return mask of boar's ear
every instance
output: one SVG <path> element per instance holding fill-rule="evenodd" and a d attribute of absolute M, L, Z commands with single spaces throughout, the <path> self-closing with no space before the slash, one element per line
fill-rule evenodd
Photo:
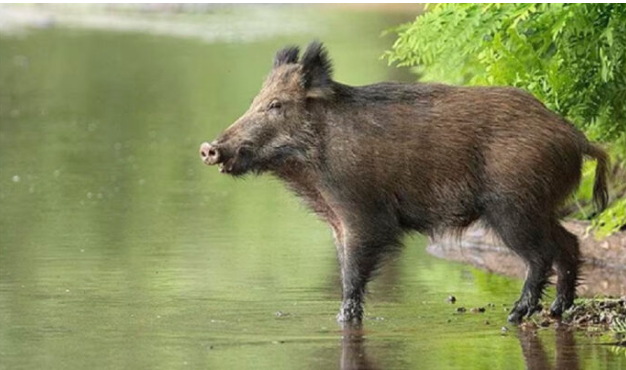
<path fill-rule="evenodd" d="M 303 85 L 307 92 L 307 96 L 313 98 L 319 98 L 326 97 L 332 93 L 332 66 L 326 50 L 322 43 L 318 41 L 313 41 L 307 48 L 300 62 L 302 66 L 303 78 Z"/>
<path fill-rule="evenodd" d="M 288 64 L 294 64 L 298 62 L 299 50 L 298 46 L 289 46 L 282 49 L 277 52 L 275 57 L 273 66 L 275 68 L 281 65 Z"/>

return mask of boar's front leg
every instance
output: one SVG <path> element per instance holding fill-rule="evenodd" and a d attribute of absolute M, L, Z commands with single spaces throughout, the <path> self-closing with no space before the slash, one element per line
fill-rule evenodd
<path fill-rule="evenodd" d="M 367 222 L 344 224 L 342 234 L 343 238 L 342 247 L 338 249 L 342 272 L 342 286 L 343 290 L 342 305 L 336 320 L 344 323 L 357 324 L 361 322 L 363 317 L 363 307 L 366 285 L 379 265 L 383 256 L 397 245 L 397 232 L 395 227 L 381 223 L 376 220 L 371 220 Z"/>

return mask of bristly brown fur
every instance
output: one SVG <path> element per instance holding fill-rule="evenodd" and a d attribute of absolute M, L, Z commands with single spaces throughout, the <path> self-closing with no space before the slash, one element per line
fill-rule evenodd
<path fill-rule="evenodd" d="M 402 235 L 412 231 L 433 235 L 446 231 L 459 232 L 478 220 L 492 228 L 510 249 L 522 257 L 528 267 L 528 275 L 520 297 L 509 318 L 517 322 L 535 311 L 553 265 L 558 274 L 557 295 L 551 311 L 558 316 L 573 303 L 581 256 L 577 238 L 562 227 L 557 219 L 557 210 L 580 181 L 583 155 L 598 160 L 593 198 L 601 209 L 606 205 L 607 156 L 599 147 L 592 144 L 572 125 L 548 109 L 530 94 L 511 87 L 458 87 L 439 84 L 408 84 L 387 82 L 357 87 L 344 85 L 332 80 L 331 62 L 322 44 L 316 41 L 309 46 L 299 62 L 297 48 L 291 47 L 279 52 L 269 77 L 248 111 L 212 144 L 228 173 L 238 175 L 250 172 L 269 172 L 284 180 L 332 229 L 342 273 L 343 302 L 339 317 L 341 321 L 358 322 L 362 318 L 365 286 L 385 256 L 399 245 Z"/>
<path fill-rule="evenodd" d="M 302 66 L 304 87 L 305 89 L 330 87 L 332 83 L 332 65 L 327 53 L 327 52 L 322 43 L 316 41 L 310 44 L 303 55 L 301 62 Z"/>
<path fill-rule="evenodd" d="M 285 64 L 294 64 L 298 62 L 299 52 L 299 47 L 295 46 L 288 46 L 278 51 L 275 57 L 274 62 L 274 68 L 278 67 Z"/>
<path fill-rule="evenodd" d="M 603 149 L 596 145 L 589 142 L 586 149 L 587 150 L 583 153 L 597 160 L 597 164 L 593 189 L 593 200 L 598 212 L 604 211 L 608 203 L 607 178 L 607 174 L 609 166 L 609 157 Z"/>

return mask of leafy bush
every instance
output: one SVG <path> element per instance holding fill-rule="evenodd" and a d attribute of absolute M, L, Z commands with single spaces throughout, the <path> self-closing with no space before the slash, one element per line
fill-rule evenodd
<path fill-rule="evenodd" d="M 398 39 L 386 54 L 388 60 L 401 66 L 416 66 L 425 79 L 472 85 L 480 84 L 517 86 L 532 93 L 550 108 L 567 117 L 597 140 L 612 140 L 626 133 L 626 4 L 442 4 L 417 18 L 415 22 L 397 27 Z"/>
<path fill-rule="evenodd" d="M 471 85 L 502 85 L 515 86 L 531 92 L 549 108 L 566 117 L 585 132 L 592 141 L 605 141 L 623 167 L 626 160 L 626 148 L 618 148 L 626 142 L 626 4 L 439 4 L 413 21 L 391 30 L 399 35 L 392 48 L 384 54 L 390 64 L 412 67 L 422 80 Z M 622 201 L 611 207 L 611 211 L 622 216 L 626 212 L 626 202 Z"/>
<path fill-rule="evenodd" d="M 609 235 L 614 232 L 620 230 L 622 226 L 626 224 L 626 197 L 615 202 L 602 213 L 593 221 L 593 225 L 598 228 L 597 236 L 601 237 Z"/>

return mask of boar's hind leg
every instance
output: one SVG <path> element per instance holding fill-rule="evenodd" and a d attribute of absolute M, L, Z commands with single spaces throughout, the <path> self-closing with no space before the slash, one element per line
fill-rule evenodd
<path fill-rule="evenodd" d="M 520 322 L 524 316 L 529 317 L 540 308 L 539 301 L 542 296 L 550 274 L 555 253 L 555 244 L 549 239 L 551 222 L 540 215 L 534 215 L 516 207 L 500 207 L 491 207 L 487 215 L 487 222 L 498 234 L 506 245 L 517 254 L 524 259 L 528 269 L 526 278 L 520 298 L 516 302 L 507 319 L 511 322 Z"/>
<path fill-rule="evenodd" d="M 550 309 L 551 315 L 559 318 L 563 312 L 573 304 L 578 277 L 579 267 L 581 262 L 579 245 L 577 237 L 570 233 L 556 221 L 553 226 L 553 233 L 554 240 L 558 247 L 555 261 L 558 279 L 557 284 L 557 296 Z"/>
<path fill-rule="evenodd" d="M 366 285 L 373 273 L 379 265 L 383 256 L 389 251 L 391 247 L 396 245 L 396 237 L 388 232 L 376 235 L 369 231 L 365 233 L 352 229 L 348 228 L 344 234 L 343 247 L 341 250 L 344 256 L 340 256 L 340 260 L 342 271 L 342 284 L 343 292 L 342 305 L 336 320 L 343 323 L 357 324 L 362 321 L 363 313 L 363 305 Z"/>

